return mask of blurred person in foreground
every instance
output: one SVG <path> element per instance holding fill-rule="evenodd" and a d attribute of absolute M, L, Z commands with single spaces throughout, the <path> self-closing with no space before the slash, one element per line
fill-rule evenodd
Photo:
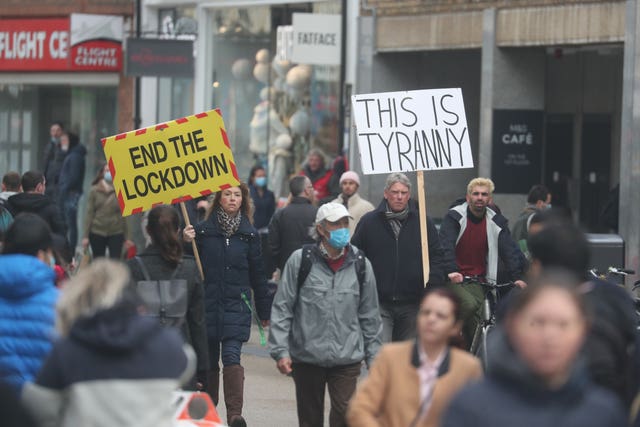
<path fill-rule="evenodd" d="M 81 426 L 104 427 L 173 427 L 172 392 L 191 378 L 195 368 L 195 357 L 190 347 L 184 344 L 178 332 L 161 326 L 157 321 L 139 314 L 137 300 L 127 289 L 130 278 L 127 268 L 123 264 L 106 259 L 99 259 L 76 275 L 64 289 L 57 307 L 56 327 L 62 337 L 56 343 L 35 381 L 24 386 L 23 401 L 42 427 L 72 427 Z"/>
<path fill-rule="evenodd" d="M 55 286 L 55 261 L 51 231 L 46 223 L 35 214 L 22 214 L 17 216 L 5 233 L 2 256 L 0 256 L 0 380 L 11 386 L 18 393 L 24 382 L 32 381 L 50 350 L 54 336 L 55 306 L 58 296 L 58 291 Z"/>
<path fill-rule="evenodd" d="M 587 308 L 576 288 L 579 281 L 568 272 L 548 270 L 539 276 L 530 286 L 515 297 L 509 308 L 502 330 L 498 330 L 485 379 L 465 389 L 453 400 L 444 417 L 442 427 L 480 427 L 517 425 L 521 427 L 557 426 L 568 427 L 620 427 L 628 425 L 627 417 L 620 403 L 612 393 L 593 384 L 590 380 L 580 351 L 587 335 L 589 320 Z"/>
<path fill-rule="evenodd" d="M 107 165 L 102 165 L 97 172 L 90 189 L 87 202 L 82 243 L 82 247 L 86 249 L 90 246 L 94 258 L 104 257 L 108 248 L 110 259 L 121 259 L 124 249 L 128 249 L 134 245 L 131 236 L 131 231 L 127 225 L 127 221 L 122 215 L 113 184 L 113 178 Z"/>
<path fill-rule="evenodd" d="M 368 376 L 361 384 L 351 402 L 347 416 L 349 427 L 375 427 L 438 426 L 443 411 L 458 391 L 465 385 L 480 378 L 482 370 L 479 360 L 465 352 L 453 347 L 461 332 L 460 300 L 449 288 L 430 286 L 422 298 L 417 318 L 417 339 L 384 345 L 374 362 Z"/>
<path fill-rule="evenodd" d="M 188 300 L 186 315 L 180 326 L 181 333 L 186 342 L 192 346 L 197 356 L 197 380 L 205 389 L 207 384 L 207 373 L 209 366 L 206 329 L 204 309 L 204 288 L 193 256 L 183 255 L 183 244 L 179 234 L 179 217 L 176 211 L 172 206 L 163 205 L 152 208 L 149 214 L 146 228 L 151 240 L 151 245 L 135 258 L 127 261 L 133 282 L 145 281 L 145 275 L 140 264 L 142 262 L 151 280 L 159 280 L 182 279 L 186 281 L 186 292 Z M 196 389 L 196 381 L 192 381 L 186 386 L 191 389 Z"/>
<path fill-rule="evenodd" d="M 588 241 L 584 233 L 574 224 L 550 210 L 537 214 L 534 218 L 538 225 L 537 231 L 529 236 L 528 245 L 531 256 L 531 265 L 528 275 L 535 279 L 548 268 L 566 268 L 581 280 L 578 289 L 593 315 L 583 350 L 586 357 L 589 374 L 595 383 L 614 392 L 625 406 L 629 407 L 640 386 L 640 352 L 637 328 L 637 317 L 634 302 L 625 288 L 608 281 L 587 276 L 591 256 Z"/>

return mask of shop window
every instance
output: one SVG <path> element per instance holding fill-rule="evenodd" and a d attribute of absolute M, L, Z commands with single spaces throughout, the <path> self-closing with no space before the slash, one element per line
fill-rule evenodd
<path fill-rule="evenodd" d="M 213 84 L 212 105 L 221 108 L 240 177 L 245 180 L 253 164 L 260 164 L 268 170 L 270 188 L 280 197 L 288 193 L 286 181 L 290 175 L 299 171 L 309 150 L 313 148 L 320 149 L 326 156 L 327 168 L 339 154 L 338 139 L 339 66 L 321 66 L 295 63 L 275 58 L 278 26 L 291 25 L 293 12 L 340 14 L 340 2 L 302 3 L 244 8 L 220 8 L 212 12 L 213 43 L 211 79 Z"/>

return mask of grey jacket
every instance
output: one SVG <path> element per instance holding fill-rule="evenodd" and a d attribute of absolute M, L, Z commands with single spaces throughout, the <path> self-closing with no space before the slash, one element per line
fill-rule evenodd
<path fill-rule="evenodd" d="M 355 260 L 359 250 L 350 244 L 344 263 L 335 274 L 317 250 L 312 251 L 312 268 L 298 295 L 297 280 L 303 249 L 296 250 L 287 261 L 272 307 L 269 342 L 271 355 L 276 361 L 289 356 L 293 361 L 327 367 L 341 366 L 365 360 L 369 367 L 380 348 L 382 324 L 379 310 L 375 279 L 370 262 L 366 259 L 366 268 L 365 279 L 361 290 L 357 277 Z"/>

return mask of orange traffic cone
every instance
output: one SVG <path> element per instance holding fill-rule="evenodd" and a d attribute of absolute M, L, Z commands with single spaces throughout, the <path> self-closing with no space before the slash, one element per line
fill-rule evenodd
<path fill-rule="evenodd" d="M 201 392 L 188 392 L 180 391 L 174 393 L 174 405 L 176 408 L 174 419 L 177 421 L 176 426 L 185 427 L 224 427 L 222 422 L 211 399 L 207 393 Z"/>

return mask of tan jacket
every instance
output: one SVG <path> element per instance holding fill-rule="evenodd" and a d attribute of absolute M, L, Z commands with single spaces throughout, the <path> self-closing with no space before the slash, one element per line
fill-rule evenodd
<path fill-rule="evenodd" d="M 406 427 L 410 425 L 418 413 L 420 406 L 420 389 L 418 372 L 419 358 L 415 340 L 384 345 L 376 358 L 367 377 L 360 385 L 350 403 L 347 415 L 347 422 L 350 427 Z M 480 378 L 483 374 L 479 360 L 464 351 L 452 348 L 441 364 L 439 375 L 433 391 L 431 403 L 425 417 L 415 426 L 420 427 L 438 427 L 442 415 L 457 392 L 465 385 Z"/>
<path fill-rule="evenodd" d="M 90 233 L 106 237 L 123 233 L 126 240 L 131 240 L 130 231 L 126 219 L 123 218 L 115 191 L 111 189 L 107 190 L 100 184 L 92 185 L 89 195 L 86 208 L 83 237 L 88 238 Z"/>
<path fill-rule="evenodd" d="M 362 217 L 367 213 L 374 210 L 375 208 L 371 203 L 364 199 L 360 197 L 357 192 L 349 198 L 347 210 L 352 217 L 352 219 L 349 219 L 349 228 L 350 234 L 352 237 L 358 223 Z M 343 200 L 341 195 L 331 202 L 343 204 Z"/>

